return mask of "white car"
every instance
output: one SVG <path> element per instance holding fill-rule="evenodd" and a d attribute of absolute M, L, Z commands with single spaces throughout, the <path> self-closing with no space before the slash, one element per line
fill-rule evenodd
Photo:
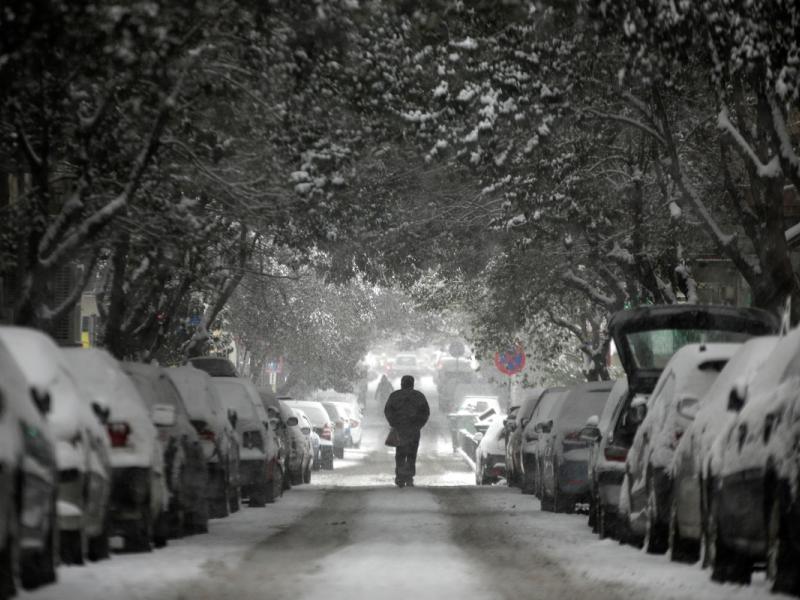
<path fill-rule="evenodd" d="M 58 478 L 55 451 L 55 440 L 44 416 L 49 410 L 46 394 L 32 390 L 8 348 L 0 341 L 0 597 L 12 596 L 16 590 L 15 573 L 19 573 L 22 585 L 28 588 L 54 581 L 58 538 L 56 509 Z M 26 509 L 23 514 L 20 500 Z"/>
<path fill-rule="evenodd" d="M 294 413 L 298 416 L 300 430 L 307 438 L 309 442 L 311 450 L 311 468 L 314 470 L 320 470 L 320 436 L 314 431 L 313 426 L 310 420 L 303 410 L 299 408 L 293 408 Z M 307 478 L 308 480 L 303 483 L 310 483 L 310 471 Z"/>
<path fill-rule="evenodd" d="M 677 350 L 663 369 L 651 395 L 639 406 L 647 413 L 637 431 L 626 459 L 624 478 L 620 494 L 621 519 L 627 519 L 627 525 L 633 533 L 643 539 L 646 550 L 651 553 L 664 553 L 668 546 L 669 524 L 671 507 L 672 483 L 670 470 L 673 457 L 679 441 L 690 424 L 701 398 L 713 384 L 728 361 L 740 349 L 741 343 L 708 343 L 704 344 L 689 344 Z"/>
<path fill-rule="evenodd" d="M 485 433 L 481 434 L 481 438 L 476 451 L 475 472 L 477 485 L 486 485 L 495 483 L 505 476 L 505 414 L 493 414 L 489 419 L 489 425 Z"/>
<path fill-rule="evenodd" d="M 50 337 L 38 330 L 20 327 L 0 327 L 0 339 L 9 348 L 13 348 L 13 355 L 30 386 L 50 395 L 50 408 L 47 419 L 56 443 L 56 456 L 59 473 L 58 498 L 58 524 L 60 535 L 60 552 L 62 561 L 68 564 L 82 564 L 87 557 L 96 560 L 109 557 L 107 521 L 111 482 L 110 448 L 107 432 L 91 406 L 91 398 L 73 377 L 68 363 L 62 352 Z"/>
<path fill-rule="evenodd" d="M 317 401 L 307 400 L 294 400 L 286 402 L 289 407 L 302 409 L 311 423 L 314 431 L 318 434 L 320 440 L 319 445 L 319 462 L 315 461 L 315 465 L 319 465 L 320 468 L 329 470 L 333 468 L 334 451 L 333 440 L 334 426 L 327 412 L 321 403 Z"/>
<path fill-rule="evenodd" d="M 103 349 L 64 348 L 63 352 L 73 375 L 92 396 L 94 401 L 108 412 L 107 428 L 111 444 L 111 462 L 113 477 L 110 514 L 110 535 L 124 538 L 126 550 L 151 551 L 153 546 L 162 546 L 166 544 L 167 533 L 164 515 L 168 498 L 165 477 L 162 446 L 146 405 L 133 383 L 122 370 L 117 360 Z"/>
<path fill-rule="evenodd" d="M 277 442 L 274 433 L 268 429 L 268 417 L 255 386 L 247 379 L 235 377 L 212 377 L 211 381 L 218 393 L 225 407 L 235 415 L 234 422 L 240 445 L 239 470 L 242 495 L 247 497 L 250 507 L 261 506 L 274 501 L 282 492 L 283 483 L 280 471 Z"/>
<path fill-rule="evenodd" d="M 208 496 L 210 517 L 217 518 L 228 516 L 230 510 L 238 510 L 239 448 L 236 432 L 231 423 L 227 412 L 210 376 L 206 372 L 189 365 L 165 370 L 180 392 L 192 422 L 198 430 L 208 468 L 209 484 Z"/>

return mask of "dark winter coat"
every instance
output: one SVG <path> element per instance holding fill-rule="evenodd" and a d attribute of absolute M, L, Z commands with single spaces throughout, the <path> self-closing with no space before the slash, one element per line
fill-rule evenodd
<path fill-rule="evenodd" d="M 376 391 L 375 398 L 378 403 L 385 403 L 388 399 L 389 395 L 395 390 L 386 375 L 382 375 Z"/>
<path fill-rule="evenodd" d="M 389 425 L 396 430 L 401 439 L 403 444 L 414 443 L 419 440 L 420 430 L 427 422 L 430 415 L 430 410 L 426 397 L 419 391 L 412 389 L 401 389 L 391 393 L 385 406 L 384 413 Z"/>

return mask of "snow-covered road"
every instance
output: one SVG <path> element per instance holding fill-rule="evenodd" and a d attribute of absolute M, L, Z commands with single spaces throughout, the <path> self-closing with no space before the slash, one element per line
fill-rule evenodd
<path fill-rule="evenodd" d="M 90 566 L 60 568 L 58 584 L 20 596 L 25 600 L 117 600 L 304 599 L 347 600 L 514 598 L 668 599 L 673 598 L 733 599 L 772 598 L 761 575 L 751 587 L 722 586 L 709 582 L 708 572 L 693 566 L 671 564 L 665 557 L 658 557 L 592 536 L 583 515 L 556 515 L 540 511 L 538 501 L 504 486 L 474 488 L 474 476 L 462 460 L 452 454 L 444 419 L 437 414 L 423 437 L 415 489 L 397 489 L 392 486 L 393 453 L 382 445 L 385 429 L 372 406 L 361 450 L 348 450 L 333 473 L 314 473 L 314 483 L 291 490 L 273 506 L 251 509 L 247 507 L 227 518 L 213 521 L 209 533 L 172 541 L 167 548 L 148 554 L 123 554 Z"/>

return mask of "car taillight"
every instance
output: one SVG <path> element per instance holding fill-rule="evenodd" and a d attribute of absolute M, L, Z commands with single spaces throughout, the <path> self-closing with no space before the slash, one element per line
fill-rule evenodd
<path fill-rule="evenodd" d="M 567 441 L 574 442 L 578 442 L 582 441 L 580 438 L 580 431 L 571 431 L 573 432 L 569 432 L 564 435 L 564 440 Z"/>
<path fill-rule="evenodd" d="M 200 432 L 199 436 L 202 440 L 214 442 L 216 438 L 216 436 L 214 432 L 209 430 L 204 430 Z"/>
<path fill-rule="evenodd" d="M 107 428 L 112 448 L 113 447 L 123 447 L 127 446 L 129 436 L 131 431 L 129 425 L 124 422 L 112 422 L 107 424 Z"/>
<path fill-rule="evenodd" d="M 624 462 L 626 459 L 628 451 L 626 448 L 622 448 L 613 446 L 607 446 L 604 450 L 604 455 L 607 461 L 613 461 Z"/>
<path fill-rule="evenodd" d="M 350 425 L 352 428 L 356 428 L 358 427 L 360 423 L 358 420 L 352 419 L 350 421 Z"/>
<path fill-rule="evenodd" d="M 327 440 L 331 440 L 332 435 L 332 431 L 330 426 L 331 425 L 327 424 L 323 427 L 321 434 L 320 435 L 321 438 Z"/>

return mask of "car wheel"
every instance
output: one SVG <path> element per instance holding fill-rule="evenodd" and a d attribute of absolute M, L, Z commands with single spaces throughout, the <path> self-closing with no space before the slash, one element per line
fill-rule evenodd
<path fill-rule="evenodd" d="M 153 531 L 153 544 L 155 548 L 162 548 L 166 546 L 171 533 L 174 532 L 172 519 L 169 513 L 164 511 L 161 511 L 155 521 L 155 525 Z M 183 523 L 183 514 L 181 510 L 180 523 Z M 182 532 L 182 525 L 176 530 Z"/>
<path fill-rule="evenodd" d="M 767 539 L 767 579 L 772 582 L 772 592 L 777 593 L 800 594 L 800 577 L 797 567 L 800 562 L 800 554 L 794 546 L 790 537 L 789 524 L 787 517 L 789 513 L 788 508 L 779 490 L 775 491 L 768 518 Z"/>
<path fill-rule="evenodd" d="M 719 520 L 716 500 L 712 499 L 710 510 L 708 528 L 708 539 L 707 550 L 709 558 L 709 564 L 712 570 L 711 579 L 718 582 L 728 582 L 749 584 L 751 572 L 747 562 L 737 555 L 737 553 L 727 546 L 722 539 L 719 529 Z"/>
<path fill-rule="evenodd" d="M 210 495 L 208 500 L 209 514 L 209 518 L 222 518 L 227 517 L 229 513 L 228 498 L 229 490 L 228 478 L 225 471 L 220 470 L 219 472 L 215 471 L 210 472 L 209 483 Z"/>
<path fill-rule="evenodd" d="M 678 521 L 678 511 L 677 502 L 674 498 L 671 504 L 669 527 L 668 543 L 670 560 L 674 562 L 695 563 L 699 557 L 699 545 L 692 540 L 688 540 L 683 538 L 680 533 Z"/>
<path fill-rule="evenodd" d="M 87 552 L 87 556 L 90 561 L 97 561 L 110 558 L 109 529 L 110 529 L 109 520 L 109 516 L 107 515 L 103 525 L 103 528 L 99 535 L 89 538 Z"/>
<path fill-rule="evenodd" d="M 241 502 L 241 488 L 238 486 L 230 486 L 228 490 L 228 507 L 230 513 L 235 513 L 240 510 Z"/>
<path fill-rule="evenodd" d="M 64 531 L 60 532 L 60 553 L 61 561 L 65 564 L 83 565 L 85 561 L 85 557 L 87 553 L 88 543 L 84 529 L 81 526 L 78 530 Z"/>
<path fill-rule="evenodd" d="M 282 492 L 287 491 L 292 489 L 293 481 L 294 477 L 288 472 L 284 474 L 282 470 L 282 478 L 281 476 L 282 483 Z"/>
<path fill-rule="evenodd" d="M 311 482 L 311 464 L 309 463 L 303 473 L 303 483 L 306 484 L 310 484 Z"/>
<path fill-rule="evenodd" d="M 521 490 L 522 494 L 533 495 L 535 490 L 535 480 L 534 475 L 531 469 L 527 469 L 522 475 L 522 481 Z"/>
<path fill-rule="evenodd" d="M 596 512 L 597 532 L 600 539 L 605 539 L 609 537 L 613 537 L 614 531 L 614 521 L 613 516 L 608 513 L 602 503 L 598 502 Z"/>
<path fill-rule="evenodd" d="M 20 552 L 17 534 L 17 513 L 13 501 L 9 507 L 7 519 L 8 526 L 4 549 L 0 553 L 0 599 L 4 600 L 15 595 L 20 585 Z"/>
<path fill-rule="evenodd" d="M 296 486 L 300 485 L 304 483 L 303 478 L 304 480 L 304 471 L 301 463 L 301 467 L 295 471 L 291 472 L 290 473 L 291 482 L 292 486 Z"/>
<path fill-rule="evenodd" d="M 252 508 L 256 506 L 256 508 L 265 506 L 265 505 L 268 500 L 268 495 L 271 496 L 272 492 L 273 480 L 268 481 L 264 481 L 257 485 L 255 485 L 250 488 L 248 500 L 248 506 Z"/>
<path fill-rule="evenodd" d="M 657 499 L 655 490 L 655 486 L 651 484 L 647 487 L 649 488 L 647 501 L 647 505 L 645 510 L 646 524 L 644 542 L 644 547 L 646 552 L 652 554 L 662 554 L 666 552 L 668 540 L 668 533 L 658 519 L 657 508 Z"/>

